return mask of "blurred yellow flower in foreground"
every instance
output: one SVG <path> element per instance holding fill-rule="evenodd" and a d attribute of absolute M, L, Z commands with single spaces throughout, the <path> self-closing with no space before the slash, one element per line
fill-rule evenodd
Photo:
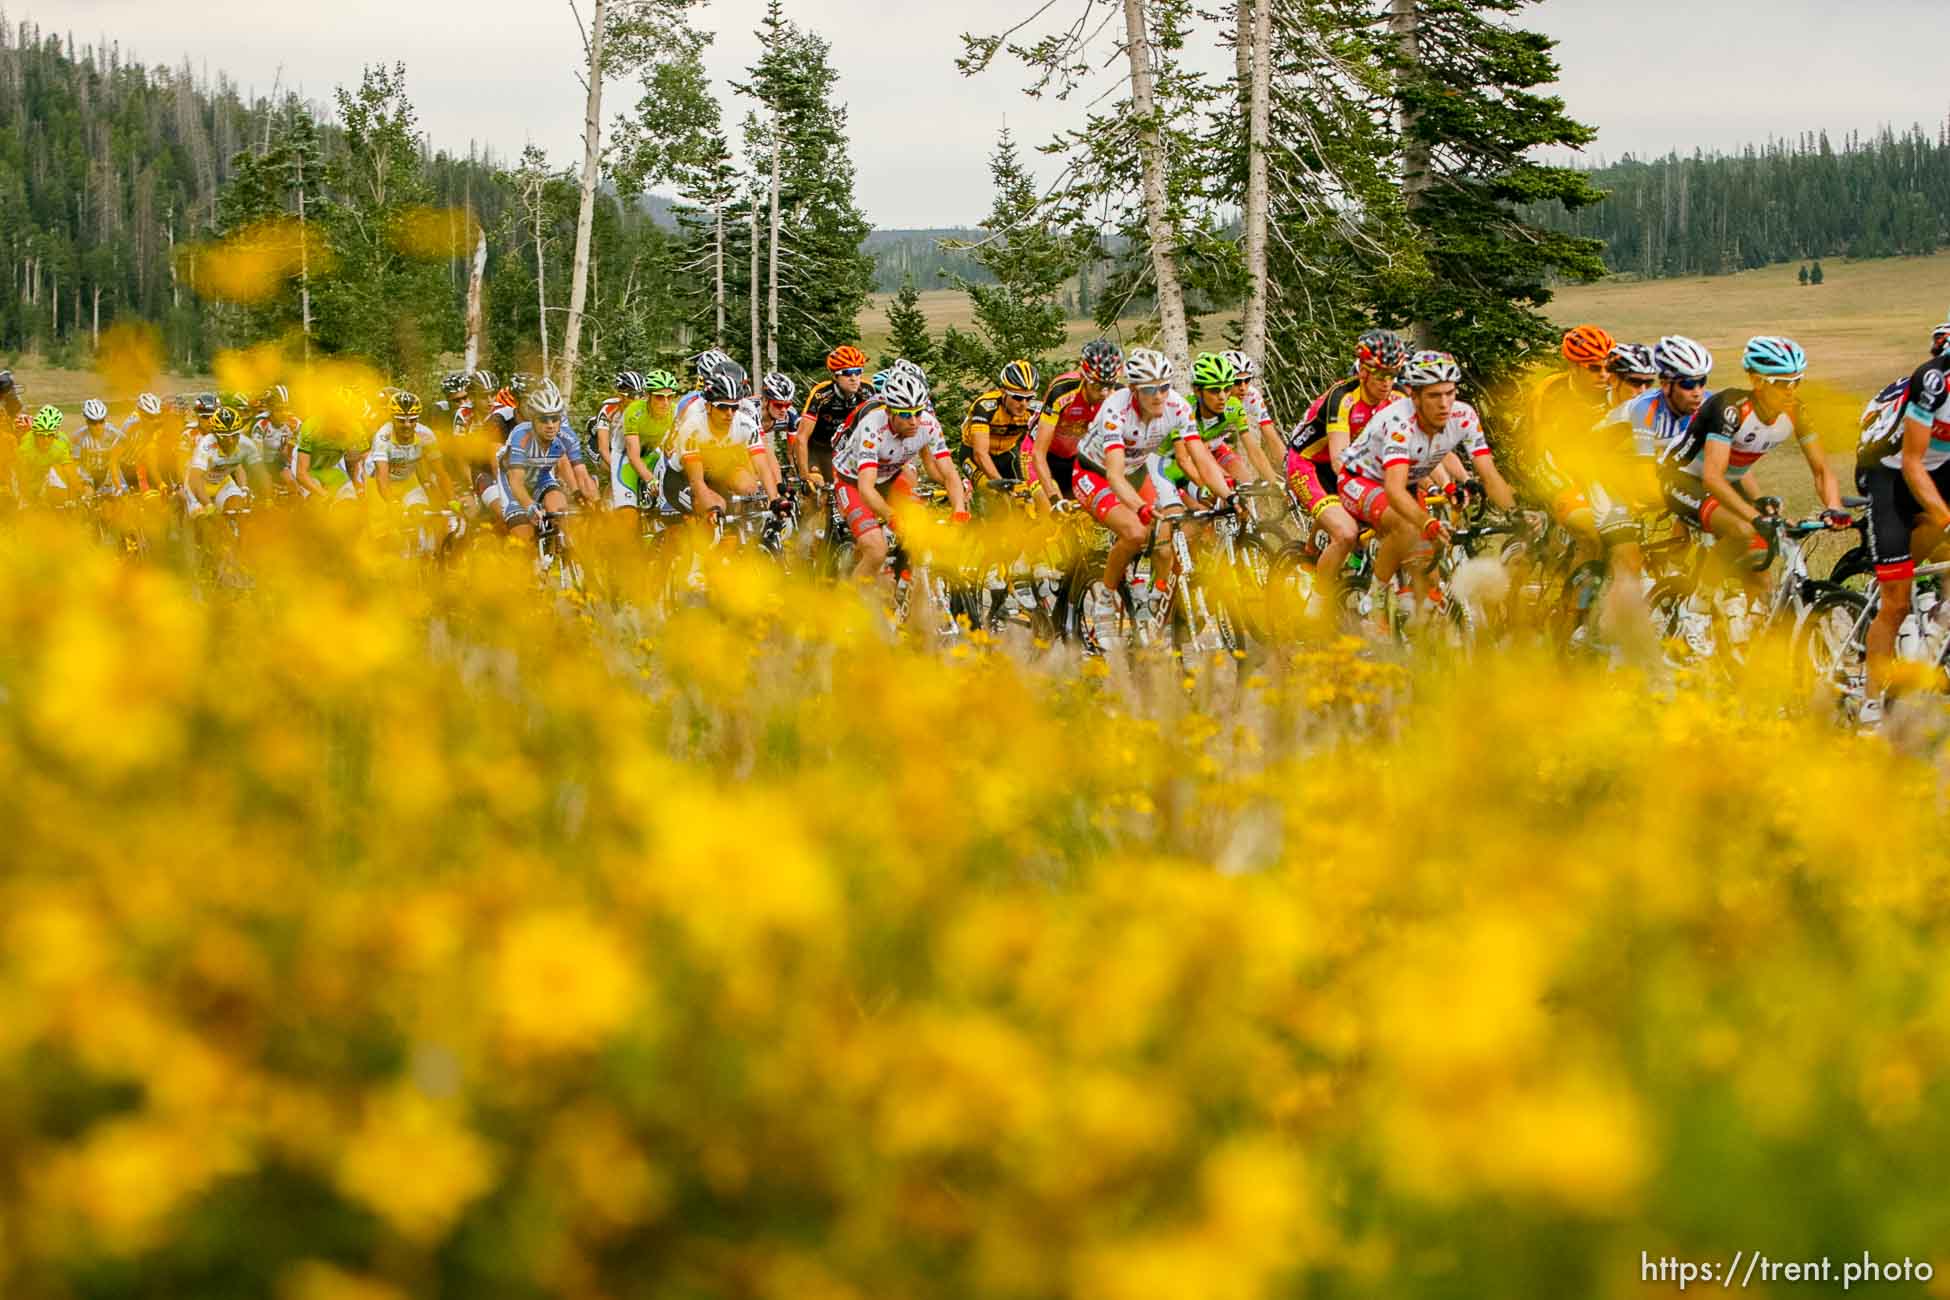
<path fill-rule="evenodd" d="M 362 1123 L 338 1159 L 337 1182 L 351 1196 L 377 1214 L 403 1238 L 429 1245 L 444 1236 L 469 1204 L 493 1186 L 496 1162 L 492 1149 L 460 1121 L 453 1108 L 435 1104 L 408 1086 L 370 1099 Z"/>
<path fill-rule="evenodd" d="M 643 987 L 631 954 L 620 937 L 583 915 L 562 910 L 521 918 L 504 934 L 493 957 L 492 997 L 503 1043 L 513 1055 L 589 1052 L 625 1025 L 643 1004 Z"/>

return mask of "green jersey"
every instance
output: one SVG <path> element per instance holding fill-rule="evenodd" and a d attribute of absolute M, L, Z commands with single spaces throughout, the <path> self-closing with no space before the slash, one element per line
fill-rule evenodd
<path fill-rule="evenodd" d="M 306 453 L 310 458 L 310 474 L 323 485 L 336 486 L 349 480 L 348 458 L 363 441 L 348 434 L 328 433 L 315 418 L 305 421 L 301 427 L 295 446 L 295 451 Z"/>
<path fill-rule="evenodd" d="M 22 468 L 39 476 L 54 468 L 71 463 L 72 459 L 71 443 L 63 433 L 43 441 L 41 435 L 30 432 L 21 436 L 18 446 L 17 461 Z"/>
<path fill-rule="evenodd" d="M 640 453 L 647 465 L 652 455 L 663 443 L 674 425 L 675 409 L 674 404 L 659 416 L 652 413 L 647 399 L 639 398 L 630 403 L 624 412 L 621 426 L 623 439 L 634 435 L 639 441 Z M 621 449 L 622 441 L 621 437 L 616 440 L 618 478 L 634 491 L 643 487 L 635 470 Z"/>

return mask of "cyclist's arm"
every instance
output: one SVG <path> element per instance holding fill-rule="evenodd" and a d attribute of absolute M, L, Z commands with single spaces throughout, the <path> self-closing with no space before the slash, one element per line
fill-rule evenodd
<path fill-rule="evenodd" d="M 1130 485 L 1126 469 L 1126 451 L 1120 444 L 1111 443 L 1105 447 L 1104 454 L 1105 475 L 1109 485 L 1118 501 L 1134 512 L 1141 513 L 1146 505 L 1137 490 Z"/>
<path fill-rule="evenodd" d="M 1055 481 L 1049 464 L 1047 448 L 1050 440 L 1055 434 L 1058 422 L 1052 415 L 1046 414 L 1039 419 L 1032 449 L 1031 460 L 1034 472 L 1032 476 L 1032 488 L 1038 499 L 1046 505 L 1054 499 L 1053 485 Z"/>
<path fill-rule="evenodd" d="M 1940 530 L 1950 527 L 1950 510 L 1930 473 L 1924 466 L 1924 458 L 1930 444 L 1932 424 L 1906 416 L 1902 449 L 1902 475 L 1907 486 L 1932 526 Z"/>
<path fill-rule="evenodd" d="M 946 489 L 952 511 L 958 515 L 966 513 L 968 509 L 965 485 L 945 447 L 932 453 L 924 452 L 924 458 L 928 463 L 928 473 Z"/>
<path fill-rule="evenodd" d="M 390 501 L 390 475 L 385 468 L 387 463 L 376 437 L 373 451 L 374 471 L 369 477 L 367 486 L 382 501 Z"/>
<path fill-rule="evenodd" d="M 625 433 L 623 441 L 623 448 L 625 456 L 637 475 L 640 483 L 646 490 L 650 485 L 652 476 L 642 457 L 642 445 L 640 436 L 633 433 Z"/>
<path fill-rule="evenodd" d="M 722 509 L 726 502 L 707 484 L 702 454 L 688 453 L 683 456 L 682 467 L 691 487 L 692 499 L 692 514 L 701 516 L 714 509 Z"/>
<path fill-rule="evenodd" d="M 805 482 L 815 482 L 809 460 L 809 440 L 817 422 L 815 416 L 809 413 L 801 415 L 796 427 L 795 435 L 789 439 L 791 453 L 800 477 Z"/>
<path fill-rule="evenodd" d="M 1222 502 L 1229 499 L 1232 494 L 1224 473 L 1202 438 L 1195 436 L 1184 436 L 1179 441 L 1179 448 L 1190 462 L 1190 471 L 1195 479 L 1209 490 L 1216 499 Z"/>
<path fill-rule="evenodd" d="M 1409 480 L 1410 463 L 1406 459 L 1387 463 L 1384 467 L 1382 484 L 1389 507 L 1418 530 L 1423 530 L 1432 518 L 1419 500 L 1419 494 L 1412 490 Z"/>
<path fill-rule="evenodd" d="M 1827 509 L 1839 511 L 1841 507 L 1839 482 L 1822 449 L 1819 438 L 1809 435 L 1798 435 L 1797 441 L 1809 466 L 1819 498 Z M 1905 429 L 1905 449 L 1908 441 L 1908 431 Z"/>
<path fill-rule="evenodd" d="M 977 466 L 988 479 L 997 479 L 1004 477 L 994 463 L 991 453 L 991 426 L 986 422 L 977 422 L 969 425 L 966 431 L 966 440 Z"/>
<path fill-rule="evenodd" d="M 1731 456 L 1731 441 L 1709 435 L 1704 450 L 1701 479 L 1710 494 L 1742 521 L 1750 524 L 1759 514 L 1748 493 L 1736 489 L 1726 476 Z"/>
<path fill-rule="evenodd" d="M 876 462 L 867 460 L 860 465 L 855 478 L 855 484 L 865 504 L 880 518 L 891 520 L 891 508 L 877 487 L 878 468 Z"/>
<path fill-rule="evenodd" d="M 1471 457 L 1471 467 L 1483 486 L 1486 495 L 1493 504 L 1504 510 L 1514 510 L 1516 506 L 1515 492 L 1502 475 L 1491 453 L 1487 450 L 1476 450 Z"/>

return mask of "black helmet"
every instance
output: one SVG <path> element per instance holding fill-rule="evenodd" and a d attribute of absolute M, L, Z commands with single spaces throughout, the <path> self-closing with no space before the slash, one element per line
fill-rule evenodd
<path fill-rule="evenodd" d="M 0 370 L 0 393 L 7 393 L 15 390 L 15 380 L 10 370 Z"/>
<path fill-rule="evenodd" d="M 536 376 L 526 372 L 516 372 L 509 375 L 508 388 L 512 395 L 518 399 L 524 397 L 530 390 L 535 388 L 539 382 Z"/>
<path fill-rule="evenodd" d="M 465 372 L 455 371 L 445 375 L 441 381 L 441 387 L 444 394 L 449 397 L 459 397 L 467 391 L 469 384 L 469 377 Z"/>
<path fill-rule="evenodd" d="M 1122 369 L 1123 359 L 1121 351 L 1117 345 L 1106 338 L 1098 338 L 1084 345 L 1080 354 L 1079 368 L 1086 378 L 1098 384 L 1110 384 L 1116 381 Z"/>
<path fill-rule="evenodd" d="M 204 392 L 196 395 L 193 400 L 192 409 L 199 418 L 213 416 L 220 407 L 218 396 L 212 392 Z"/>
<path fill-rule="evenodd" d="M 748 374 L 742 366 L 733 361 L 727 360 L 717 365 L 708 375 L 702 377 L 702 391 L 705 398 L 714 405 L 729 404 L 739 402 L 750 395 L 751 388 Z"/>
<path fill-rule="evenodd" d="M 645 387 L 645 379 L 641 372 L 626 369 L 618 372 L 615 379 L 615 387 L 620 394 L 641 395 Z"/>

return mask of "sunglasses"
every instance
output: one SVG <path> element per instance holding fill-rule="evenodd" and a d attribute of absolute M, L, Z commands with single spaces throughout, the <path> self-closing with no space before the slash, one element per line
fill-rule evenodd
<path fill-rule="evenodd" d="M 1672 381 L 1676 387 L 1689 392 L 1703 388 L 1709 380 L 1703 378 L 1679 378 Z"/>
<path fill-rule="evenodd" d="M 857 367 L 838 370 L 834 373 L 841 377 L 860 377 L 863 373 L 863 369 Z"/>
<path fill-rule="evenodd" d="M 557 415 L 542 415 L 535 418 L 535 423 L 543 425 L 559 425 L 562 421 L 563 416 Z"/>
<path fill-rule="evenodd" d="M 1576 367 L 1589 374 L 1596 375 L 1603 375 L 1607 373 L 1605 366 L 1602 364 L 1589 364 Z"/>
<path fill-rule="evenodd" d="M 1006 399 L 1018 401 L 1025 401 L 1030 400 L 1032 394 L 1025 392 L 1019 392 L 1004 390 L 1002 395 Z"/>
<path fill-rule="evenodd" d="M 1797 388 L 1802 382 L 1803 376 L 1796 376 L 1792 377 L 1762 377 L 1761 382 L 1773 387 L 1791 390 Z"/>
<path fill-rule="evenodd" d="M 1143 396 L 1154 396 L 1170 391 L 1170 384 L 1143 384 L 1133 386 L 1135 392 Z"/>
<path fill-rule="evenodd" d="M 914 420 L 919 418 L 924 412 L 926 408 L 922 407 L 904 408 L 890 407 L 885 408 L 889 416 L 906 420 Z"/>
<path fill-rule="evenodd" d="M 731 410 L 736 410 L 740 404 L 738 401 L 710 401 L 709 404 L 713 409 L 730 411 Z"/>

